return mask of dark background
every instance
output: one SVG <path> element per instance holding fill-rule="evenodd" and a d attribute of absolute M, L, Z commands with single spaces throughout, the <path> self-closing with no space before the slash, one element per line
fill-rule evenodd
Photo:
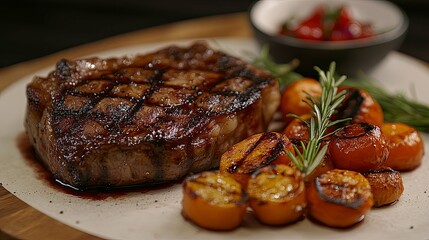
<path fill-rule="evenodd" d="M 176 21 L 212 15 L 246 11 L 253 0 L 181 0 L 176 1 L 168 0 L 152 0 L 148 1 L 140 0 L 43 0 L 36 1 L 23 0 L 2 0 L 0 4 L 0 68 L 24 61 L 43 56 L 57 51 L 118 34 Z M 406 39 L 400 51 L 425 61 L 429 63 L 429 0 L 391 0 L 399 5 L 408 14 L 410 21 L 410 28 Z"/>

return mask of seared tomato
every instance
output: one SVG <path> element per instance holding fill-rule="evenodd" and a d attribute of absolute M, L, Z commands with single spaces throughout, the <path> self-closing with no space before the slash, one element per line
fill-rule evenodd
<path fill-rule="evenodd" d="M 350 118 L 352 119 L 350 123 L 360 123 L 364 122 L 379 126 L 383 125 L 384 118 L 384 114 L 381 107 L 377 101 L 367 92 L 361 89 L 356 88 L 352 87 L 340 87 L 339 90 L 340 91 L 346 90 L 346 96 L 342 104 L 338 109 L 338 114 L 333 115 L 333 119 L 339 119 Z"/>
<path fill-rule="evenodd" d="M 385 164 L 387 166 L 399 171 L 404 171 L 411 170 L 419 166 L 421 163 L 422 158 L 424 154 L 424 144 L 421 136 L 417 130 L 410 126 L 402 123 L 386 123 L 382 125 L 382 130 L 386 137 L 388 145 L 390 150 L 390 154 Z"/>
<path fill-rule="evenodd" d="M 359 123 L 346 126 L 339 130 L 330 140 L 328 150 L 331 158 L 336 168 L 351 170 L 361 172 L 363 172 L 379 168 L 385 163 L 389 154 L 389 149 L 385 137 L 378 126 L 365 123 Z"/>
<path fill-rule="evenodd" d="M 255 172 L 249 181 L 247 192 L 249 196 L 249 206 L 253 209 L 256 216 L 262 223 L 270 225 L 281 225 L 293 223 L 303 217 L 304 212 L 306 205 L 305 187 L 302 174 L 299 170 L 282 164 L 278 165 L 273 164 L 262 168 Z"/>
<path fill-rule="evenodd" d="M 335 168 L 333 163 L 328 154 L 326 154 L 320 164 L 308 175 L 306 175 L 304 179 L 306 183 L 310 183 L 312 181 L 318 176 L 330 170 L 332 170 Z"/>
<path fill-rule="evenodd" d="M 304 102 L 308 97 L 307 93 L 316 98 L 320 96 L 322 92 L 322 89 L 320 84 L 317 80 L 309 78 L 305 78 L 298 80 L 288 86 L 282 91 L 280 107 L 281 113 L 287 124 L 294 119 L 286 114 L 295 114 L 299 116 L 311 113 L 312 109 L 309 105 Z"/>
<path fill-rule="evenodd" d="M 361 221 L 364 217 L 366 213 L 373 205 L 373 200 L 370 185 L 366 178 L 359 173 L 354 171 L 334 169 L 322 174 L 314 179 L 307 191 L 307 199 L 309 214 L 316 220 L 328 226 L 335 227 L 349 227 Z"/>
<path fill-rule="evenodd" d="M 309 131 L 307 126 L 305 122 L 304 123 L 301 119 L 295 118 L 294 118 L 286 127 L 283 132 L 289 139 L 297 142 L 304 141 L 304 142 L 309 140 Z M 303 120 L 309 120 L 311 116 L 310 114 L 307 114 L 300 116 Z"/>
<path fill-rule="evenodd" d="M 267 132 L 254 135 L 236 144 L 230 149 L 222 155 L 219 168 L 221 173 L 231 176 L 237 181 L 242 184 L 243 187 L 246 187 L 251 174 L 260 168 L 272 163 L 279 164 L 289 164 L 292 162 L 285 152 L 289 151 L 294 153 L 293 145 L 284 134 L 273 132 Z"/>
<path fill-rule="evenodd" d="M 222 175 L 216 172 L 204 172 L 190 177 L 186 179 L 183 185 L 183 190 L 182 213 L 185 218 L 204 228 L 214 230 L 232 230 L 240 225 L 245 214 L 247 206 L 247 196 L 239 183 L 229 176 Z"/>
<path fill-rule="evenodd" d="M 373 195 L 374 205 L 376 207 L 394 203 L 399 199 L 402 194 L 404 190 L 401 174 L 399 172 L 387 167 L 376 170 L 372 170 L 368 172 L 362 173 L 366 178 L 369 182 L 371 186 L 371 191 Z"/>

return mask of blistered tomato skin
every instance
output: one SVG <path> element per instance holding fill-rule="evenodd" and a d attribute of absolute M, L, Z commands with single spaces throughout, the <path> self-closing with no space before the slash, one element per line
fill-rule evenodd
<path fill-rule="evenodd" d="M 303 218 L 306 206 L 305 186 L 301 172 L 295 168 L 280 164 L 278 165 L 274 164 L 262 168 L 255 172 L 249 181 L 247 189 L 249 197 L 249 204 L 259 221 L 265 224 L 272 225 L 281 225 L 290 224 Z"/>
<path fill-rule="evenodd" d="M 208 229 L 222 231 L 231 230 L 237 228 L 241 223 L 245 214 L 247 206 L 247 196 L 239 183 L 227 176 L 214 172 L 204 172 L 190 177 L 186 179 L 183 185 L 182 215 L 187 219 L 199 226 Z"/>
<path fill-rule="evenodd" d="M 335 119 L 340 119 L 351 118 L 350 123 L 369 123 L 381 127 L 384 121 L 384 114 L 381 107 L 377 101 L 367 92 L 361 89 L 356 88 L 352 87 L 340 87 L 338 91 L 346 91 L 346 96 L 344 100 L 338 110 L 339 113 L 334 116 Z"/>
<path fill-rule="evenodd" d="M 417 130 L 412 127 L 402 123 L 386 123 L 382 125 L 382 130 L 386 137 L 390 151 L 390 153 L 385 165 L 399 171 L 408 171 L 414 169 L 420 165 L 424 154 L 424 143 L 420 134 Z"/>
<path fill-rule="evenodd" d="M 332 138 L 329 143 L 328 150 L 331 158 L 336 168 L 364 172 L 376 169 L 382 166 L 389 156 L 389 149 L 385 137 L 382 133 L 380 127 L 366 123 L 358 123 L 346 126 L 340 129 Z"/>
<path fill-rule="evenodd" d="M 294 155 L 294 149 L 292 144 L 284 134 L 273 132 L 267 132 L 254 135 L 236 144 L 221 156 L 219 171 L 223 174 L 230 176 L 240 183 L 245 188 L 251 175 L 258 169 L 271 164 L 284 164 L 288 165 L 292 162 L 285 152 L 289 151 Z"/>
<path fill-rule="evenodd" d="M 315 178 L 307 191 L 307 200 L 309 213 L 312 218 L 328 226 L 335 227 L 349 227 L 363 220 L 367 211 L 372 207 L 373 201 L 370 184 L 360 173 L 352 171 L 335 169 L 327 172 Z"/>
<path fill-rule="evenodd" d="M 401 175 L 399 172 L 387 167 L 382 168 L 377 170 L 374 170 L 367 172 L 361 174 L 367 179 L 371 186 L 371 191 L 373 195 L 374 203 L 374 207 L 378 207 L 386 205 L 395 203 L 399 199 L 403 192 L 404 188 Z"/>

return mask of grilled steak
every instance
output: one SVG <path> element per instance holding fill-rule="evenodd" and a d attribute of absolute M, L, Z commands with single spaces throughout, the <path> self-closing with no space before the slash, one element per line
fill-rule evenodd
<path fill-rule="evenodd" d="M 59 61 L 55 69 L 46 78 L 36 77 L 27 87 L 27 95 L 28 103 L 25 122 L 26 131 L 39 156 L 56 179 L 75 188 L 84 189 L 98 187 L 114 187 L 141 184 L 152 184 L 178 179 L 189 173 L 210 169 L 218 166 L 221 154 L 235 143 L 257 132 L 265 131 L 279 103 L 279 91 L 277 81 L 265 72 L 240 60 L 210 48 L 203 42 L 197 42 L 187 48 L 172 46 L 149 54 L 132 57 L 101 59 L 97 58 L 83 59 L 74 61 L 64 60 Z"/>

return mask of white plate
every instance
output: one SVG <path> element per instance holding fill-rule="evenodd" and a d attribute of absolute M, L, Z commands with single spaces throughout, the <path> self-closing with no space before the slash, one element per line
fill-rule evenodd
<path fill-rule="evenodd" d="M 290 226 L 273 228 L 259 224 L 253 217 L 247 216 L 242 227 L 230 232 L 212 232 L 199 228 L 183 219 L 181 215 L 181 188 L 179 184 L 166 188 L 145 192 L 132 192 L 122 196 L 100 200 L 91 200 L 70 195 L 49 186 L 45 180 L 38 178 L 34 168 L 28 165 L 17 148 L 17 136 L 24 131 L 23 125 L 26 102 L 25 87 L 34 75 L 46 75 L 53 66 L 23 78 L 2 92 L 0 96 L 0 111 L 2 115 L 0 119 L 0 182 L 9 191 L 28 204 L 49 216 L 57 220 L 80 230 L 103 238 L 114 239 L 217 239 L 226 237 L 237 239 L 354 239 L 427 239 L 429 235 L 429 189 L 429 164 L 427 155 L 423 160 L 423 164 L 416 170 L 403 175 L 405 191 L 399 202 L 393 206 L 371 210 L 362 224 L 348 230 L 340 230 L 317 225 L 308 220 L 304 220 Z M 426 92 L 429 88 L 429 70 L 414 59 L 393 51 L 381 64 L 372 75 L 382 83 L 387 89 L 412 93 L 421 101 L 429 104 L 429 96 Z M 210 40 L 211 45 L 235 55 L 242 55 L 249 52 L 257 54 L 256 44 L 252 40 L 232 39 Z M 172 43 L 171 42 L 136 46 L 99 53 L 100 57 L 117 56 L 133 53 L 145 53 Z M 426 150 L 428 148 L 429 137 L 424 134 Z M 189 44 L 191 40 L 175 42 L 181 44 Z"/>

